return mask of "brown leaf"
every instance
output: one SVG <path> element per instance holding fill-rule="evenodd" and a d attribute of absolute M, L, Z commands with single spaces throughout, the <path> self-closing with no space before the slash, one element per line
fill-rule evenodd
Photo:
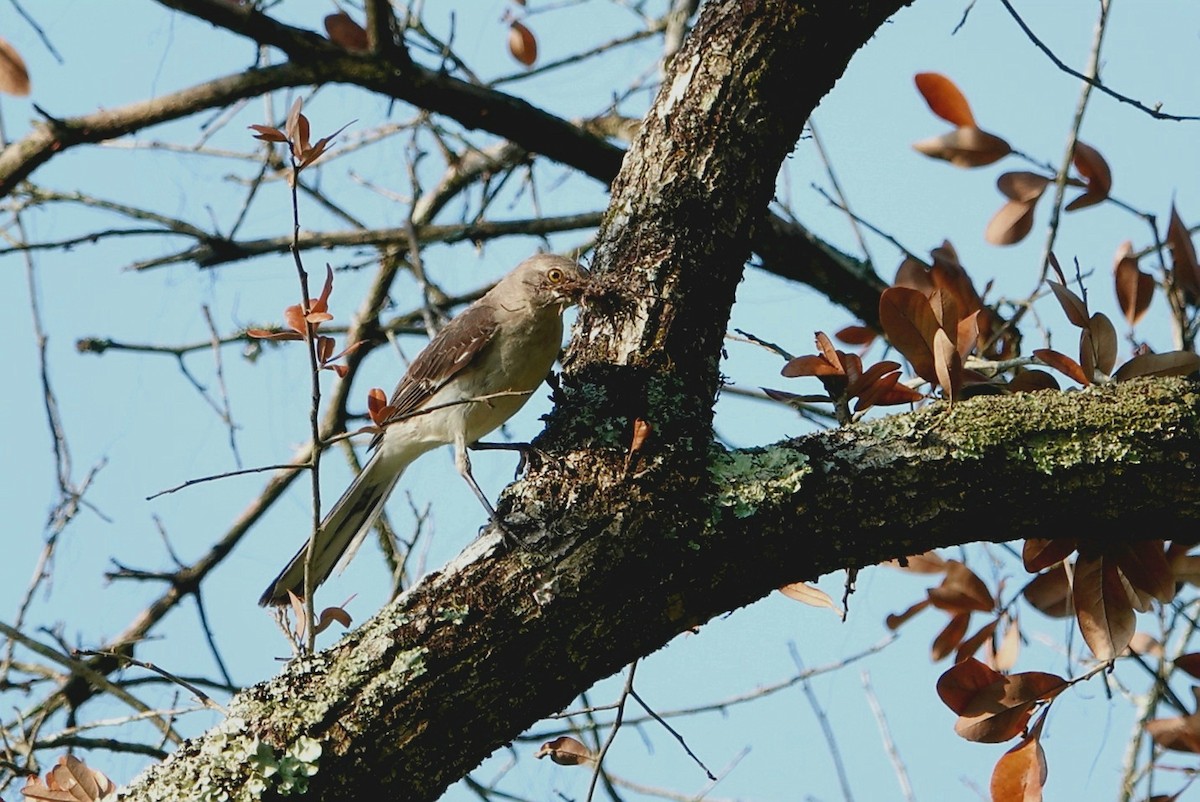
<path fill-rule="evenodd" d="M 969 741 L 996 743 L 1015 737 L 1023 732 L 1036 706 L 1055 697 L 1067 687 L 1067 681 L 1058 675 L 1041 672 L 1025 672 L 1006 676 L 978 690 L 965 705 L 955 726 L 955 732 Z"/>
<path fill-rule="evenodd" d="M 935 638 L 931 647 L 931 658 L 934 663 L 943 659 L 956 649 L 966 634 L 970 621 L 970 613 L 963 612 L 952 616 L 947 624 Z"/>
<path fill-rule="evenodd" d="M 975 126 L 975 121 L 967 100 L 951 79 L 939 73 L 925 72 L 914 75 L 914 81 L 918 90 L 934 114 L 956 126 Z"/>
<path fill-rule="evenodd" d="M 1127 240 L 1119 248 L 1115 257 L 1114 268 L 1114 279 L 1117 298 L 1123 313 L 1130 326 L 1134 326 L 1142 319 L 1152 300 L 1155 284 L 1154 277 L 1139 270 L 1137 259 L 1133 255 L 1132 243 Z"/>
<path fill-rule="evenodd" d="M 571 736 L 561 736 L 543 744 L 535 755 L 538 760 L 548 755 L 554 763 L 561 765 L 583 765 L 594 761 L 595 757 L 591 751 L 581 742 Z"/>
<path fill-rule="evenodd" d="M 914 616 L 931 605 L 927 598 L 914 604 L 902 613 L 896 614 L 890 614 L 885 618 L 885 623 L 889 630 L 896 630 L 902 625 Z"/>
<path fill-rule="evenodd" d="M 785 377 L 844 375 L 840 366 L 830 364 L 822 355 L 804 355 L 789 360 L 781 370 L 781 375 Z"/>
<path fill-rule="evenodd" d="M 1042 793 L 1048 774 L 1047 763 L 1040 742 L 1040 737 L 1045 719 L 1048 711 L 1044 711 L 1025 737 L 1015 746 L 1003 755 L 994 768 L 990 783 L 991 802 L 1040 802 L 1044 798 Z"/>
<path fill-rule="evenodd" d="M 253 137 L 257 139 L 270 142 L 287 142 L 286 135 L 277 128 L 269 126 L 259 125 L 250 125 L 249 128 L 257 132 Z"/>
<path fill-rule="evenodd" d="M 847 397 L 853 398 L 868 390 L 885 376 L 893 372 L 898 372 L 902 366 L 898 363 L 887 359 L 874 364 L 860 374 L 858 378 L 851 381 L 846 388 Z"/>
<path fill-rule="evenodd" d="M 1066 355 L 1051 349 L 1034 349 L 1032 354 L 1044 364 L 1062 373 L 1073 380 L 1086 386 L 1092 383 L 1090 377 L 1086 375 L 1081 365 Z"/>
<path fill-rule="evenodd" d="M 1197 253 L 1189 231 L 1179 215 L 1173 203 L 1167 231 L 1166 243 L 1171 250 L 1173 267 L 1172 274 L 1173 283 L 1184 291 L 1186 297 L 1194 303 L 1200 298 L 1200 262 L 1197 258 Z"/>
<path fill-rule="evenodd" d="M 1108 198 L 1112 185 L 1112 178 L 1109 166 L 1098 150 L 1082 142 L 1076 141 L 1072 162 L 1085 181 L 1086 191 L 1065 206 L 1065 211 L 1075 211 L 1101 202 Z"/>
<path fill-rule="evenodd" d="M 879 310 L 880 322 L 889 341 L 908 359 L 915 373 L 930 382 L 937 382 L 937 375 L 933 353 L 934 334 L 938 329 L 937 321 L 926 297 L 919 291 L 904 287 L 890 287 L 880 295 Z"/>
<path fill-rule="evenodd" d="M 1024 541 L 1022 556 L 1025 569 L 1031 573 L 1039 571 L 1059 563 L 1073 553 L 1077 547 L 1077 540 L 1073 538 L 1059 538 L 1051 539 L 1029 538 Z"/>
<path fill-rule="evenodd" d="M 1052 375 L 1044 371 L 1033 369 L 1026 369 L 1015 375 L 1006 385 L 1007 389 L 1011 392 L 1031 392 L 1045 390 L 1061 390 L 1060 385 Z"/>
<path fill-rule="evenodd" d="M 1097 312 L 1092 315 L 1089 321 L 1090 340 L 1095 368 L 1106 376 L 1111 375 L 1116 360 L 1118 348 L 1118 338 L 1117 333 L 1110 319 L 1102 313 Z"/>
<path fill-rule="evenodd" d="M 1200 753 L 1200 712 L 1183 716 L 1152 720 L 1146 723 L 1145 730 L 1159 746 L 1176 751 Z M 1200 687 L 1194 686 L 1192 690 L 1197 702 L 1197 707 L 1200 708 Z"/>
<path fill-rule="evenodd" d="M 329 39 L 336 44 L 351 52 L 365 52 L 369 50 L 369 42 L 368 35 L 365 29 L 346 13 L 340 11 L 324 17 L 324 24 Z"/>
<path fill-rule="evenodd" d="M 25 63 L 17 50 L 5 39 L 0 36 L 0 91 L 17 96 L 26 96 L 30 94 L 31 84 Z"/>
<path fill-rule="evenodd" d="M 782 594 L 794 600 L 814 607 L 830 609 L 841 618 L 845 619 L 845 614 L 829 595 L 818 588 L 803 582 L 797 582 L 782 586 L 778 589 Z"/>
<path fill-rule="evenodd" d="M 1048 616 L 1055 618 L 1064 618 L 1073 615 L 1072 592 L 1064 564 L 1059 562 L 1048 570 L 1038 575 L 1026 586 L 1022 592 L 1027 601 L 1036 609 Z"/>
<path fill-rule="evenodd" d="M 1181 655 L 1174 660 L 1174 667 L 1185 672 L 1195 678 L 1200 678 L 1200 652 L 1193 652 Z"/>
<path fill-rule="evenodd" d="M 960 261 L 955 249 L 949 241 L 944 241 L 942 245 L 931 251 L 932 266 L 930 272 L 936 288 L 950 292 L 957 301 L 962 314 L 969 314 L 982 307 L 982 301 Z"/>
<path fill-rule="evenodd" d="M 940 585 L 927 591 L 930 601 L 937 607 L 951 613 L 969 612 L 973 611 L 988 612 L 994 608 L 995 602 L 984 582 L 964 564 L 956 560 L 946 560 L 946 576 Z"/>
<path fill-rule="evenodd" d="M 28 798 L 50 802 L 94 802 L 104 797 L 115 793 L 116 786 L 109 778 L 99 771 L 89 768 L 81 759 L 68 755 L 59 758 L 56 765 L 46 774 L 44 783 L 35 776 L 29 777 L 21 793 Z"/>
<path fill-rule="evenodd" d="M 1001 138 L 972 126 L 964 126 L 941 136 L 920 141 L 912 145 L 914 149 L 926 156 L 947 161 L 958 167 L 967 168 L 983 166 L 994 163 L 1011 152 L 1011 148 L 1007 142 Z"/>
<path fill-rule="evenodd" d="M 317 625 L 314 630 L 314 634 L 319 634 L 329 627 L 335 622 L 339 623 L 345 628 L 349 628 L 352 624 L 352 617 L 341 607 L 329 607 L 324 609 L 319 613 Z"/>
<path fill-rule="evenodd" d="M 1102 554 L 1087 554 L 1081 553 L 1075 562 L 1073 592 L 1073 600 L 1079 627 L 1085 641 L 1098 660 L 1104 661 L 1113 659 L 1125 649 L 1133 635 L 1135 626 L 1135 614 L 1119 574 L 1117 560 Z"/>
<path fill-rule="evenodd" d="M 1200 355 L 1186 351 L 1174 351 L 1160 354 L 1144 354 L 1133 358 L 1126 362 L 1111 377 L 1118 382 L 1144 376 L 1162 377 L 1169 376 L 1184 376 L 1200 370 Z"/>
<path fill-rule="evenodd" d="M 961 662 L 969 657 L 973 657 L 985 643 L 993 638 L 999 623 L 999 617 L 986 624 L 971 637 L 961 641 L 955 657 L 955 662 Z"/>
<path fill-rule="evenodd" d="M 629 451 L 630 454 L 635 453 L 641 449 L 652 432 L 652 425 L 640 417 L 635 419 L 633 426 L 633 431 Z"/>
<path fill-rule="evenodd" d="M 1090 316 L 1086 305 L 1082 299 L 1063 284 L 1049 280 L 1048 284 L 1064 311 L 1069 321 L 1075 326 L 1082 329 L 1088 329 Z"/>
<path fill-rule="evenodd" d="M 935 285 L 928 265 L 910 256 L 906 256 L 899 267 L 892 286 L 905 287 L 916 290 L 927 296 L 933 292 Z"/>
<path fill-rule="evenodd" d="M 983 689 L 1003 680 L 1003 675 L 974 658 L 969 658 L 956 664 L 942 674 L 936 684 L 937 693 L 947 707 L 957 714 L 962 715 L 969 707 L 974 699 Z"/>
<path fill-rule="evenodd" d="M 290 109 L 285 125 L 287 137 L 291 144 L 293 154 L 298 155 L 309 148 L 309 124 L 307 118 L 302 114 L 303 98 L 297 97 Z"/>
<path fill-rule="evenodd" d="M 527 67 L 531 67 L 536 61 L 538 53 L 537 42 L 533 34 L 528 28 L 518 21 L 513 21 L 510 26 L 508 44 L 510 52 L 517 61 Z"/>
<path fill-rule="evenodd" d="M 860 325 L 849 325 L 836 332 L 834 336 L 840 341 L 849 345 L 860 346 L 866 346 L 872 343 L 878 334 L 872 329 L 866 326 Z"/>
<path fill-rule="evenodd" d="M 897 401 L 898 396 L 896 391 L 900 375 L 898 371 L 881 377 L 862 392 L 856 393 L 857 397 L 854 407 L 854 412 L 862 412 L 876 405 L 885 405 L 899 403 L 908 403 L 908 401 Z"/>
<path fill-rule="evenodd" d="M 963 372 L 962 367 L 962 362 L 955 345 L 943 329 L 938 328 L 934 336 L 934 347 L 935 369 L 945 397 L 952 403 L 958 398 L 961 389 Z"/>
<path fill-rule="evenodd" d="M 1009 200 L 999 209 L 989 222 L 985 230 L 985 239 L 988 243 L 1001 246 L 1016 244 L 1023 240 L 1032 230 L 1036 201 L 1023 201 Z"/>
<path fill-rule="evenodd" d="M 1164 551 L 1164 540 L 1146 540 L 1117 545 L 1112 550 L 1120 570 L 1134 587 L 1148 594 L 1164 604 L 1168 603 L 1175 597 L 1175 578 Z"/>
<path fill-rule="evenodd" d="M 998 190 L 1010 200 L 1021 202 L 1035 202 L 1040 198 L 1051 181 L 1051 179 L 1036 173 L 1025 171 L 1004 172 L 996 181 Z"/>

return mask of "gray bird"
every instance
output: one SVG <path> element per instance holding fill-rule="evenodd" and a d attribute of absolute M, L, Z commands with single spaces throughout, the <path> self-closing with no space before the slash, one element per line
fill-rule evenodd
<path fill-rule="evenodd" d="M 564 308 L 578 303 L 588 283 L 588 274 L 572 260 L 552 254 L 538 254 L 523 261 L 488 292 L 449 322 L 415 358 L 388 401 L 394 410 L 370 445 L 374 454 L 327 515 L 316 533 L 310 570 L 314 588 L 351 559 L 405 469 L 422 454 L 445 443 L 454 445 L 456 467 L 494 519 L 494 510 L 472 476 L 467 447 L 499 427 L 518 411 L 548 375 L 562 345 Z M 307 542 L 261 595 L 260 606 L 288 604 L 288 590 L 302 597 Z"/>

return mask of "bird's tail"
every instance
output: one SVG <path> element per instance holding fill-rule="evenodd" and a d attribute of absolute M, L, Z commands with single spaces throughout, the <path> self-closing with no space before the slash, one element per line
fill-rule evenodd
<path fill-rule="evenodd" d="M 382 450 L 376 452 L 326 516 L 316 533 L 310 570 L 313 589 L 324 582 L 337 567 L 345 565 L 352 557 L 381 511 L 407 462 L 397 467 L 394 460 L 385 460 Z M 261 606 L 289 604 L 289 591 L 299 596 L 304 596 L 304 566 L 308 551 L 307 541 L 259 598 Z"/>

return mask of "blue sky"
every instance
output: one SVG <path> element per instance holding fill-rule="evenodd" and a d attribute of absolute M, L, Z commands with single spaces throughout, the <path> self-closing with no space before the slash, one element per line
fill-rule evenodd
<path fill-rule="evenodd" d="M 264 480 L 256 476 L 221 481 L 148 502 L 144 497 L 190 478 L 233 469 L 226 429 L 167 357 L 129 354 L 80 355 L 74 340 L 94 335 L 133 342 L 185 343 L 209 337 L 200 307 L 208 304 L 221 331 L 274 321 L 296 296 L 290 258 L 278 256 L 209 271 L 178 265 L 134 274 L 128 264 L 181 247 L 178 237 L 119 238 L 36 255 L 36 274 L 49 342 L 49 363 L 78 477 L 104 461 L 88 499 L 111 520 L 86 512 L 67 529 L 53 566 L 55 580 L 35 598 L 30 621 L 60 628 L 66 641 L 89 646 L 124 629 L 159 588 L 104 583 L 110 559 L 149 570 L 170 565 L 153 519 L 158 516 L 183 560 L 197 558 L 255 495 Z M 1017 160 L 967 172 L 919 156 L 910 143 L 945 131 L 912 88 L 914 72 L 943 71 L 966 92 L 980 124 L 1041 161 L 1059 162 L 1080 89 L 1025 38 L 997 0 L 977 0 L 957 34 L 965 2 L 920 0 L 888 23 L 860 53 L 813 117 L 853 210 L 922 255 L 950 237 L 979 288 L 994 280 L 991 296 L 1024 297 L 1034 288 L 1050 198 L 1045 198 L 1028 241 L 1006 249 L 985 244 L 982 230 L 1001 201 L 993 180 Z M 3 34 L 26 57 L 35 85 L 31 99 L 0 98 L 6 136 L 21 137 L 38 106 L 62 117 L 141 100 L 245 67 L 253 52 L 247 43 L 149 3 L 79 4 L 45 0 L 32 9 L 66 62 L 57 65 L 24 23 L 9 13 Z M 847 623 L 777 596 L 719 619 L 642 661 L 637 690 L 658 710 L 700 705 L 783 680 L 795 671 L 789 643 L 809 666 L 826 664 L 884 639 L 883 617 L 921 597 L 927 580 L 869 568 L 860 578 Z M 974 799 L 1003 748 L 969 744 L 952 735 L 953 716 L 936 701 L 927 649 L 943 618 L 927 612 L 882 653 L 814 681 L 815 696 L 830 718 L 858 799 L 901 798 L 862 689 L 860 671 L 868 670 L 919 798 Z M 122 200 L 224 230 L 236 213 L 251 164 L 129 147 L 129 141 L 198 141 L 211 116 L 200 116 L 140 133 L 114 146 L 80 148 L 52 161 L 32 176 L 41 186 Z M 820 728 L 799 688 L 757 702 L 672 722 L 707 765 L 718 771 L 748 749 L 712 796 L 760 800 L 841 798 Z M 32 573 L 54 492 L 50 440 L 44 421 L 22 259 L 0 255 L 0 288 L 18 309 L 2 323 L 8 355 L 8 439 L 0 465 L 0 506 L 9 511 L 6 559 L 0 563 L 0 618 L 8 622 Z M 287 647 L 253 601 L 303 538 L 310 507 L 302 482 L 239 546 L 213 578 L 204 599 L 235 681 L 249 684 L 275 674 Z M 1114 196 L 1164 218 L 1173 199 L 1188 222 L 1200 221 L 1198 123 L 1155 121 L 1128 105 L 1094 95 L 1080 137 L 1105 154 L 1114 174 Z M 1122 93 L 1182 114 L 1200 115 L 1200 6 L 1152 0 L 1114 3 L 1102 57 L 1104 81 Z M 253 364 L 228 347 L 222 357 L 246 465 L 284 462 L 307 435 L 307 370 L 299 349 L 269 349 Z M 1051 799 L 1112 795 L 1131 719 L 1095 680 L 1056 703 L 1047 730 Z M 814 329 L 834 331 L 852 320 L 808 289 L 749 270 L 729 323 L 799 353 L 810 351 Z M 485 518 L 444 452 L 427 455 L 404 477 L 391 510 L 406 525 L 405 496 L 432 508 L 433 537 L 423 564 L 434 569 L 464 546 Z M 573 118 L 603 111 L 612 93 L 653 66 L 654 45 L 634 45 L 594 64 L 506 86 L 554 113 Z M 1090 271 L 1091 304 L 1119 321 L 1108 275 L 1119 242 L 1150 243 L 1146 225 L 1107 205 L 1066 217 L 1055 251 Z M 380 225 L 398 225 L 404 210 L 367 183 L 405 195 L 404 139 L 396 138 L 328 167 L 321 186 L 362 217 Z M 609 756 L 614 773 L 643 784 L 694 792 L 704 777 L 660 727 L 623 731 Z M 620 35 L 638 26 L 629 9 L 593 2 L 532 16 L 543 61 Z M 804 138 L 785 164 L 778 191 L 804 223 L 847 252 L 857 249 L 846 220 L 811 187 L 830 184 L 810 138 Z M 463 4 L 453 28 L 458 53 L 486 78 L 518 70 L 504 50 L 506 2 Z M 1081 70 L 1093 35 L 1096 2 L 1024 2 L 1015 7 L 1061 59 Z M 447 289 L 466 289 L 498 275 L 539 245 L 525 238 L 482 249 L 430 247 L 424 259 Z M 339 142 L 384 122 L 407 120 L 411 110 L 342 86 L 329 86 L 305 105 L 318 135 L 353 121 Z M 717 431 L 733 446 L 765 444 L 810 430 L 788 411 L 726 395 L 718 403 Z M 138 655 L 182 674 L 212 671 L 191 604 L 182 606 Z M 523 744 L 503 788 L 533 799 L 583 797 L 587 772 L 529 760 L 537 744 Z M 600 187 L 548 163 L 537 170 L 539 201 L 550 214 L 604 207 Z M 324 595 L 331 603 L 357 592 L 351 611 L 361 621 L 384 601 L 384 570 L 369 546 Z M 757 348 L 731 341 L 723 371 L 734 385 L 814 392 L 815 388 L 778 377 L 779 360 Z M 30 238 L 50 240 L 123 222 L 106 214 L 66 205 L 25 215 Z M 1081 652 L 1065 627 L 1030 613 L 1036 636 L 1017 667 L 1066 671 L 1063 642 Z M 276 181 L 255 204 L 244 236 L 280 236 L 291 226 L 285 187 Z M 1041 329 L 1027 328 L 1026 347 L 1073 341 L 1059 309 L 1049 298 L 1035 307 Z M 212 136 L 212 147 L 248 150 L 247 124 L 270 121 L 259 100 Z M 370 270 L 338 273 L 332 311 L 344 322 L 356 308 Z M 473 460 L 481 482 L 494 495 L 511 476 L 513 459 L 489 453 Z M 367 366 L 356 399 L 371 386 L 392 387 L 402 363 L 382 351 Z M 1000 549 L 970 551 L 981 575 L 1019 578 Z M 1138 333 L 1160 349 L 1170 348 L 1160 297 Z M 490 211 L 495 219 L 527 215 L 529 195 L 512 187 Z M 514 440 L 537 434 L 542 393 L 508 427 Z M 137 773 L 140 758 L 100 754 L 94 760 L 119 781 Z M 325 461 L 325 499 L 336 496 L 350 476 L 335 452 Z M 317 29 L 328 8 L 292 2 L 283 8 L 294 23 Z M 868 238 L 881 275 L 889 279 L 901 257 L 881 239 Z M 316 231 L 341 226 L 314 204 L 301 202 L 302 224 Z M 197 353 L 186 364 L 206 385 L 215 383 L 211 356 Z M 425 17 L 434 30 L 449 32 L 449 12 L 431 3 Z M 620 678 L 592 689 L 594 705 L 614 700 Z M 412 282 L 401 283 L 393 294 L 402 310 L 417 302 Z M 621 111 L 638 115 L 651 97 L 641 91 Z M 196 733 L 214 720 L 202 713 L 180 724 Z M 505 769 L 503 753 L 480 769 L 480 779 Z M 842 576 L 823 577 L 821 586 L 840 598 Z M 0 699 L 5 711 L 28 703 L 11 691 Z M 583 242 L 582 234 L 552 240 L 563 251 Z M 407 337 L 399 344 L 410 357 L 422 343 Z M 280 116 L 291 100 L 280 97 L 272 108 Z M 476 798 L 459 787 L 447 799 Z M 327 256 L 306 257 L 313 272 Z"/>

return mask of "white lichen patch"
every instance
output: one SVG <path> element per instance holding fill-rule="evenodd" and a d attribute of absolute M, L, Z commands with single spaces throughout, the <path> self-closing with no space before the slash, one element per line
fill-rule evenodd
<path fill-rule="evenodd" d="M 770 449 L 722 454 L 714 460 L 710 470 L 717 487 L 716 503 L 721 507 L 729 508 L 736 517 L 743 518 L 752 515 L 765 503 L 779 502 L 797 492 L 805 480 L 814 470 L 806 455 L 791 448 L 774 447 Z"/>

